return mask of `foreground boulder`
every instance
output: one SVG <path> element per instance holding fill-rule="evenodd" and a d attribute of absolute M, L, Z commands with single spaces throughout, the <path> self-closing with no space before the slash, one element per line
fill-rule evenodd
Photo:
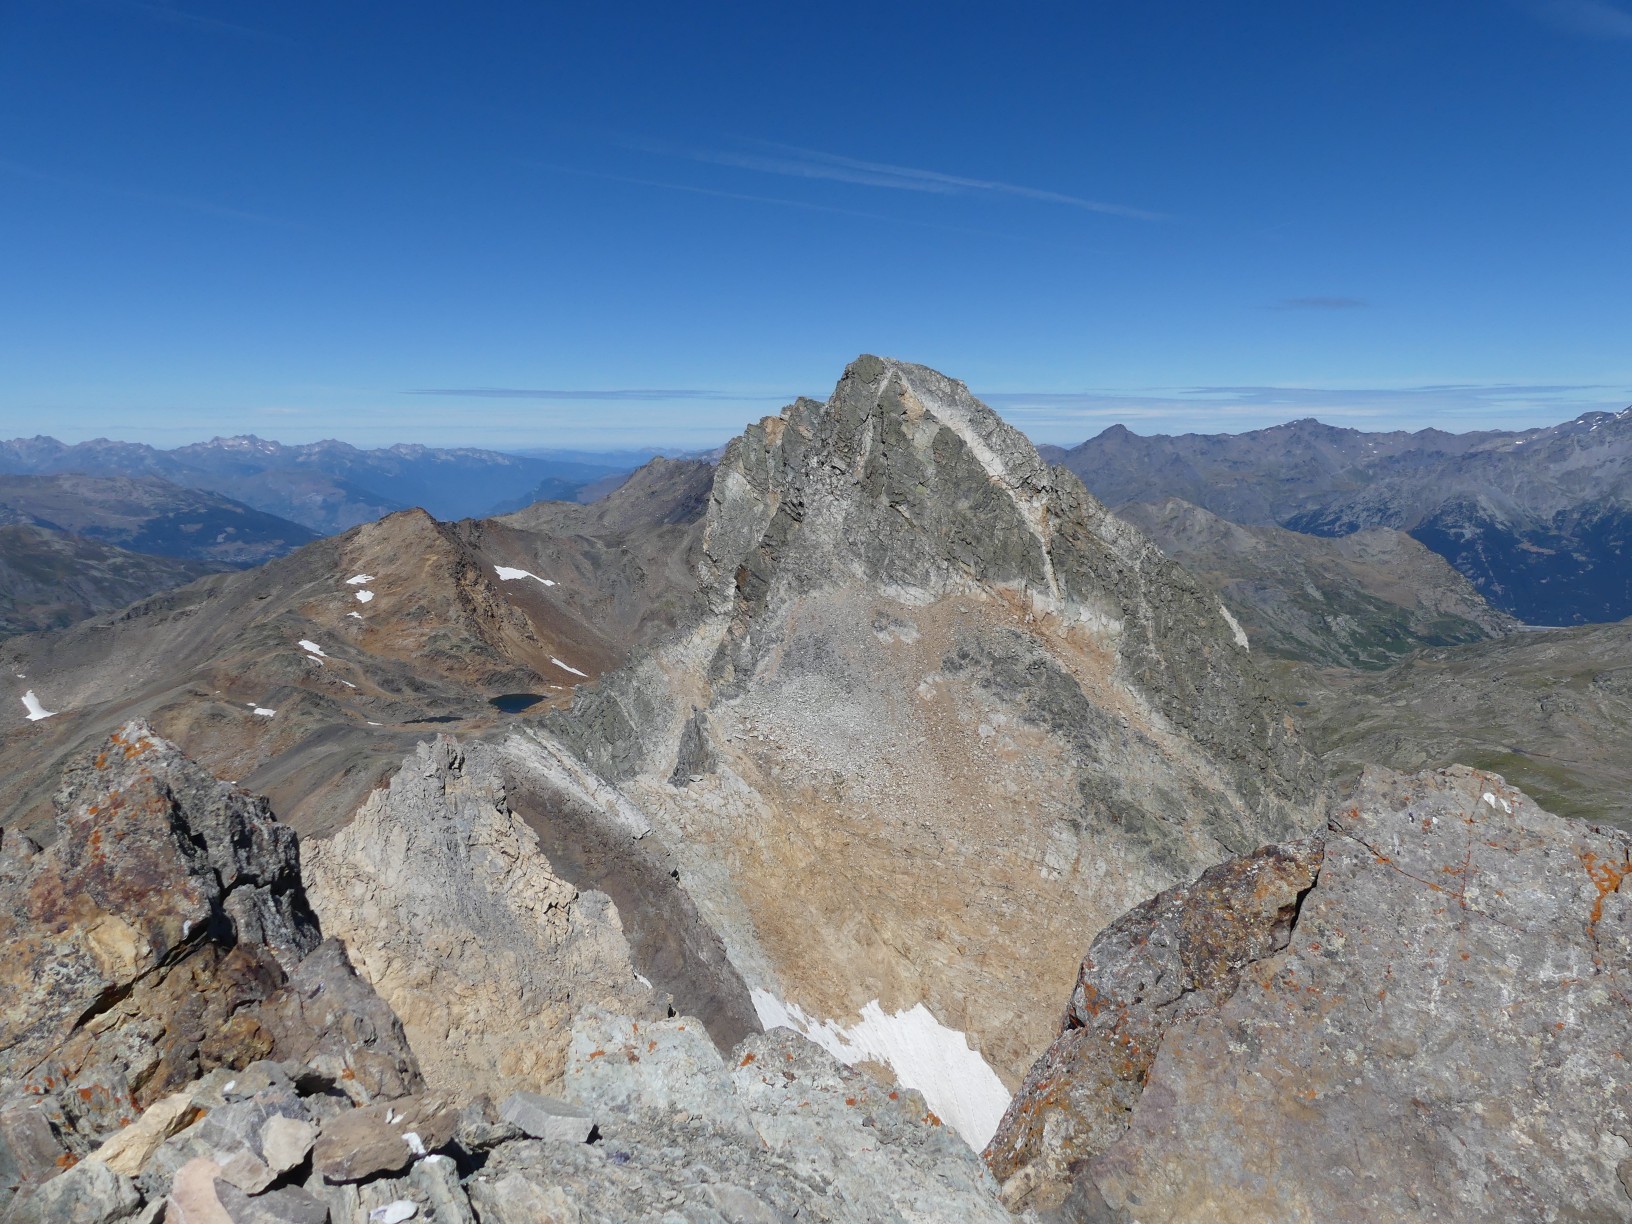
<path fill-rule="evenodd" d="M 324 943 L 301 889 L 297 840 L 258 799 L 210 776 L 142 723 L 133 721 L 66 773 L 58 798 L 56 838 L 44 849 L 8 831 L 0 850 L 0 1066 L 0 1210 L 20 1212 L 38 1187 L 99 1149 L 95 1173 L 81 1174 L 30 1209 L 52 1219 L 52 1203 L 77 1186 L 117 1206 L 130 1200 L 116 1180 L 134 1175 L 173 1134 L 207 1111 L 181 1090 L 213 1072 L 225 1077 L 264 1060 L 288 1060 L 350 1101 L 397 1097 L 420 1086 L 419 1072 L 395 1018 L 354 974 L 342 948 Z"/>
<path fill-rule="evenodd" d="M 1632 839 L 1624 832 L 1552 817 L 1494 775 L 1458 768 L 1410 777 L 1370 769 L 1321 840 L 1270 848 L 1231 862 L 1134 910 L 1093 943 L 1058 1038 L 1032 1070 L 986 1154 L 1011 1204 L 1096 1221 L 1632 1220 L 1632 941 Z"/>

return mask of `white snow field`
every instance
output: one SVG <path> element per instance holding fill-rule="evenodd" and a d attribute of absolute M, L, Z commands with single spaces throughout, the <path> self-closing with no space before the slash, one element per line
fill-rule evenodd
<path fill-rule="evenodd" d="M 45 710 L 34 690 L 30 689 L 22 695 L 21 700 L 27 711 L 27 721 L 37 721 L 54 716 L 56 712 Z"/>
<path fill-rule="evenodd" d="M 965 1034 L 940 1024 L 922 1002 L 907 1010 L 886 1015 L 876 999 L 862 1008 L 859 1022 L 846 1028 L 830 1020 L 818 1021 L 764 989 L 756 988 L 750 993 L 759 1018 L 765 1029 L 780 1025 L 797 1031 L 847 1064 L 870 1060 L 889 1064 L 902 1084 L 921 1092 L 932 1110 L 978 1152 L 991 1139 L 1010 1101 L 1010 1094 L 979 1053 L 969 1048 Z"/>
<path fill-rule="evenodd" d="M 495 572 L 501 581 L 510 581 L 528 578 L 532 578 L 547 587 L 557 585 L 553 580 L 545 579 L 527 570 L 502 566 L 495 566 Z"/>

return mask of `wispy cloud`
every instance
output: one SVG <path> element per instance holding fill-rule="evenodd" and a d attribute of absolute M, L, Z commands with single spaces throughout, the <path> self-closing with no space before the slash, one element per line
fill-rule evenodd
<path fill-rule="evenodd" d="M 153 19 L 176 25 L 217 33 L 281 42 L 293 42 L 286 36 L 214 17 L 183 10 L 166 3 L 151 3 L 144 0 L 101 0 L 105 5 L 141 14 Z"/>
<path fill-rule="evenodd" d="M 805 148 L 760 141 L 751 142 L 760 152 L 689 148 L 650 141 L 624 141 L 628 146 L 645 152 L 789 178 L 832 181 L 892 190 L 941 195 L 982 194 L 1015 197 L 1143 221 L 1162 221 L 1170 218 L 1161 213 L 998 180 L 963 176 L 935 170 L 867 160 Z"/>
<path fill-rule="evenodd" d="M 0 173 L 78 190 L 89 191 L 197 213 L 276 227 L 287 227 L 289 223 L 268 215 L 230 207 L 192 197 L 119 186 L 45 171 L 5 159 L 0 159 Z"/>
<path fill-rule="evenodd" d="M 1632 13 L 1604 0 L 1523 0 L 1523 7 L 1539 18 L 1560 29 L 1594 38 L 1610 40 L 1632 39 Z"/>
<path fill-rule="evenodd" d="M 412 389 L 403 393 L 412 395 L 560 401 L 655 402 L 682 400 L 727 402 L 790 402 L 795 396 L 772 393 L 753 395 L 705 389 L 557 389 L 490 387 L 471 388 L 438 388 Z"/>
<path fill-rule="evenodd" d="M 1012 234 L 986 228 L 954 225 L 912 217 L 896 216 L 776 196 L 767 196 L 688 184 L 594 171 L 560 165 L 522 160 L 524 164 L 548 171 L 613 182 L 717 198 L 785 207 L 806 211 L 843 216 L 942 232 L 990 237 L 1021 243 L 1035 243 L 1041 241 L 1033 236 Z M 1058 244 L 1044 243 L 1057 248 Z"/>
<path fill-rule="evenodd" d="M 1273 309 L 1295 311 L 1339 311 L 1366 308 L 1371 304 L 1367 301 L 1359 298 L 1338 296 L 1312 296 L 1281 299 Z"/>

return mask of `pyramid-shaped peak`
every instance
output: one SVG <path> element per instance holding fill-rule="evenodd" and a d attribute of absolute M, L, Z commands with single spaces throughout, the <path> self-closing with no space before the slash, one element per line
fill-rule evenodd
<path fill-rule="evenodd" d="M 848 365 L 829 405 L 872 406 L 888 400 L 888 406 L 905 414 L 909 420 L 927 415 L 957 434 L 991 476 L 1012 487 L 1046 484 L 1047 467 L 1032 444 L 1021 432 L 1003 420 L 996 411 L 974 396 L 965 384 L 926 366 L 865 353 Z"/>

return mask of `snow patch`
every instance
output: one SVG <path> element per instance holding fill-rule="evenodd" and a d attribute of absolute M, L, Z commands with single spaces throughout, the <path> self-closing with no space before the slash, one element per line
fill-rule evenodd
<path fill-rule="evenodd" d="M 27 721 L 39 721 L 54 716 L 56 712 L 45 710 L 34 690 L 30 689 L 22 695 L 21 700 L 27 711 Z"/>
<path fill-rule="evenodd" d="M 340 679 L 339 681 L 341 684 L 351 688 L 356 689 L 357 687 L 354 683 L 350 682 Z"/>
<path fill-rule="evenodd" d="M 848 1065 L 868 1060 L 889 1064 L 903 1085 L 920 1091 L 933 1111 L 978 1152 L 991 1139 L 1011 1099 L 1007 1089 L 979 1053 L 969 1048 L 965 1034 L 940 1024 L 921 1002 L 909 1010 L 886 1015 L 876 998 L 861 1009 L 859 1022 L 845 1028 L 830 1020 L 818 1021 L 766 990 L 756 988 L 750 993 L 763 1028 L 788 1027 L 808 1038 Z"/>
<path fill-rule="evenodd" d="M 567 664 L 556 658 L 550 657 L 552 663 L 568 672 L 588 679 L 587 674 Z"/>
<path fill-rule="evenodd" d="M 360 613 L 353 611 L 347 613 L 347 616 L 353 618 L 361 620 L 364 619 Z"/>
<path fill-rule="evenodd" d="M 277 714 L 275 709 L 255 706 L 252 711 L 254 715 L 266 717 L 273 717 Z"/>
<path fill-rule="evenodd" d="M 1236 642 L 1242 649 L 1249 650 L 1249 640 L 1242 627 L 1225 606 L 1221 603 L 1219 607 L 1224 619 L 1230 627 Z"/>
<path fill-rule="evenodd" d="M 371 601 L 374 597 L 374 592 L 366 590 L 360 590 L 355 593 L 355 598 L 360 602 L 365 604 Z"/>
<path fill-rule="evenodd" d="M 558 585 L 552 580 L 546 579 L 523 569 L 501 566 L 495 566 L 495 572 L 501 581 L 508 581 L 531 578 L 548 587 Z"/>
<path fill-rule="evenodd" d="M 374 576 L 366 574 L 357 574 L 345 580 L 348 585 L 359 585 L 374 581 Z"/>
<path fill-rule="evenodd" d="M 297 643 L 300 647 L 313 655 L 320 657 L 327 657 L 323 649 L 316 643 L 310 640 L 302 639 Z"/>

